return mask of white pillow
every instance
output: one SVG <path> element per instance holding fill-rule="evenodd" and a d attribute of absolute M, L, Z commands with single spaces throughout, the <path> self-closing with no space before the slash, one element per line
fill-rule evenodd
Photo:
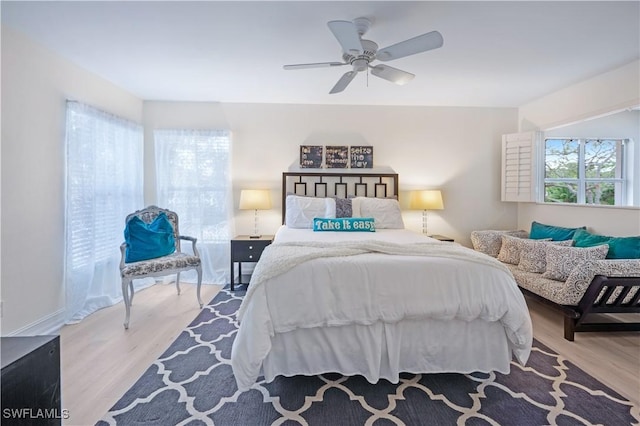
<path fill-rule="evenodd" d="M 400 205 L 396 199 L 382 198 L 355 197 L 352 202 L 352 217 L 370 217 L 374 218 L 376 229 L 404 229 L 404 224 L 401 213 Z"/>
<path fill-rule="evenodd" d="M 336 207 L 335 200 L 331 198 L 324 198 L 308 197 L 293 195 L 286 196 L 286 207 L 285 224 L 290 228 L 309 229 L 313 228 L 313 218 L 336 218 Z"/>

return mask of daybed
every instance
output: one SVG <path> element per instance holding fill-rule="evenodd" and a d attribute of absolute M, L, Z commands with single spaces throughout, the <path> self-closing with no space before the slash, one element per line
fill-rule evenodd
<path fill-rule="evenodd" d="M 398 383 L 400 373 L 479 372 L 497 371 L 508 374 L 513 358 L 525 365 L 531 349 L 532 337 L 531 322 L 525 300 L 507 268 L 497 261 L 460 245 L 442 242 L 405 229 L 397 199 L 388 197 L 397 195 L 397 175 L 347 172 L 337 173 L 286 172 L 283 176 L 283 194 L 284 224 L 277 232 L 273 243 L 265 249 L 255 269 L 238 314 L 240 328 L 232 346 L 231 363 L 239 390 L 248 390 L 262 374 L 268 383 L 277 376 L 314 375 L 332 372 L 362 376 L 373 383 L 383 378 Z"/>
<path fill-rule="evenodd" d="M 564 314 L 564 338 L 573 342 L 575 332 L 590 331 L 640 331 L 640 258 L 640 237 L 609 237 L 592 234 L 582 228 L 566 228 L 532 222 L 531 239 L 528 231 L 500 231 L 494 230 L 472 231 L 471 238 L 474 249 L 496 258 L 509 268 L 524 294 L 561 310 Z M 616 318 L 598 314 L 632 314 Z"/>

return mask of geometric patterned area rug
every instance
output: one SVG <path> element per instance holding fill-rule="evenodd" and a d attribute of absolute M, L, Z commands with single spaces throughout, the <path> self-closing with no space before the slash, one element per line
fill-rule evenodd
<path fill-rule="evenodd" d="M 640 407 L 636 406 L 536 340 L 528 364 L 524 368 L 513 361 L 510 374 L 403 374 L 397 384 L 383 380 L 372 385 L 362 377 L 327 374 L 315 376 L 278 377 L 272 383 L 265 383 L 262 377 L 248 392 L 238 393 L 230 363 L 231 346 L 237 332 L 236 314 L 245 292 L 236 290 L 233 294 L 226 287 L 205 307 L 197 317 L 97 424 L 102 425 L 371 425 L 590 425 L 628 425 L 640 423 Z"/>

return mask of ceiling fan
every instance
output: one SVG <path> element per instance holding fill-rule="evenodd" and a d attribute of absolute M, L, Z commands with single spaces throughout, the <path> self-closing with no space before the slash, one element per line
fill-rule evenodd
<path fill-rule="evenodd" d="M 371 20 L 361 17 L 351 21 L 337 20 L 328 22 L 328 26 L 342 47 L 343 53 L 342 57 L 344 62 L 329 62 L 283 65 L 284 70 L 291 70 L 311 68 L 332 67 L 351 65 L 353 69 L 345 73 L 331 90 L 330 94 L 342 92 L 359 72 L 371 69 L 371 74 L 399 85 L 405 84 L 413 79 L 416 75 L 383 64 L 375 65 L 370 64 L 375 60 L 384 61 L 389 61 L 439 48 L 443 45 L 443 36 L 437 31 L 432 31 L 392 45 L 379 50 L 375 42 L 361 38 L 371 26 Z"/>

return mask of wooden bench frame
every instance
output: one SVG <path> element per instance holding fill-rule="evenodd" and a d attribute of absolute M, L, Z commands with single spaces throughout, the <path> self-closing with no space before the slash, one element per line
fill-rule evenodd
<path fill-rule="evenodd" d="M 640 331 L 640 322 L 586 322 L 585 319 L 593 314 L 607 314 L 640 313 L 640 291 L 639 289 L 629 301 L 623 302 L 634 286 L 640 286 L 640 277 L 611 277 L 596 275 L 577 306 L 561 305 L 551 301 L 539 295 L 521 287 L 520 288 L 523 293 L 547 305 L 560 309 L 564 315 L 564 338 L 569 341 L 574 341 L 574 332 L 602 331 Z M 612 299 L 611 295 L 619 288 L 621 289 L 618 295 Z M 603 297 L 598 297 L 604 289 Z"/>

